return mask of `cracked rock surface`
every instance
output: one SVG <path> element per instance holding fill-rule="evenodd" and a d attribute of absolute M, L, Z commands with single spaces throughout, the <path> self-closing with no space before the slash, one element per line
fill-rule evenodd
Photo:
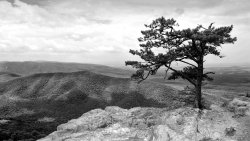
<path fill-rule="evenodd" d="M 81 117 L 71 120 L 64 124 L 59 125 L 56 131 L 44 138 L 38 141 L 114 141 L 196 141 L 208 140 L 213 141 L 230 141 L 237 140 L 235 136 L 229 136 L 224 132 L 228 128 L 233 128 L 236 130 L 235 134 L 241 134 L 239 124 L 232 116 L 230 112 L 226 111 L 220 107 L 212 104 L 211 110 L 206 110 L 200 111 L 197 109 L 187 107 L 169 111 L 164 108 L 143 108 L 139 107 L 130 109 L 129 110 L 120 108 L 115 106 L 107 107 L 104 110 L 100 109 L 95 109 L 83 114 Z"/>

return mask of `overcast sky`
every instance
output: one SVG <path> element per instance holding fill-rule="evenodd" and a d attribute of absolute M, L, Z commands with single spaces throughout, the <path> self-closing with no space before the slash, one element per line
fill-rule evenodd
<path fill-rule="evenodd" d="M 125 60 L 131 60 L 136 59 L 128 53 L 129 49 L 139 49 L 137 38 L 141 36 L 140 31 L 144 29 L 144 25 L 161 16 L 168 18 L 175 18 L 181 27 L 185 28 L 190 27 L 194 27 L 200 24 L 207 26 L 213 21 L 215 26 L 225 26 L 233 24 L 234 28 L 232 34 L 239 39 L 234 45 L 224 45 L 222 53 L 227 57 L 222 59 L 218 59 L 211 57 L 206 58 L 208 64 L 250 63 L 250 4 L 250 0 L 0 0 L 0 61 L 19 61 L 42 60 L 72 62 L 78 62 L 102 64 L 114 66 L 123 66 Z"/>

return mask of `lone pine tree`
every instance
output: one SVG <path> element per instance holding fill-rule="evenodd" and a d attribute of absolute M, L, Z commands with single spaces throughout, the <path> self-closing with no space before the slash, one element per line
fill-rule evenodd
<path fill-rule="evenodd" d="M 196 107 L 202 110 L 203 106 L 201 101 L 202 95 L 202 82 L 206 80 L 210 81 L 213 80 L 209 75 L 215 72 L 204 72 L 204 57 L 210 54 L 221 57 L 220 48 L 222 44 L 230 43 L 234 43 L 237 39 L 236 37 L 231 37 L 230 34 L 234 26 L 214 27 L 212 23 L 206 28 L 200 25 L 192 29 L 190 28 L 179 30 L 176 20 L 172 19 L 165 19 L 164 17 L 160 17 L 152 22 L 151 24 L 144 26 L 148 29 L 141 32 L 143 36 L 138 39 L 140 43 L 140 50 L 130 50 L 131 54 L 139 56 L 144 62 L 134 61 L 126 61 L 125 64 L 137 69 L 136 73 L 131 76 L 132 78 L 136 79 L 140 82 L 148 78 L 149 75 L 153 75 L 162 67 L 166 67 L 166 74 L 169 70 L 172 72 L 168 79 L 174 79 L 181 78 L 186 80 L 191 83 L 194 87 L 196 92 Z M 175 62 L 180 62 L 185 64 L 185 67 L 181 70 L 175 69 L 172 64 Z M 159 49 L 160 47 L 163 53 L 156 53 L 154 49 Z"/>

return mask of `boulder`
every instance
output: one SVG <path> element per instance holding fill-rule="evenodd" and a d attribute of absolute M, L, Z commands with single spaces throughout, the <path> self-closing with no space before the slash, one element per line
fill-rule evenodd
<path fill-rule="evenodd" d="M 98 128 L 102 128 L 107 127 L 110 123 L 111 125 L 111 118 L 108 112 L 105 111 L 100 109 L 96 109 L 82 115 L 80 118 L 71 120 L 68 123 L 60 125 L 57 128 L 58 131 L 63 131 L 76 132 L 88 130 L 94 130 Z"/>
<path fill-rule="evenodd" d="M 230 102 L 229 102 L 228 106 L 228 110 L 234 113 L 234 117 L 239 117 L 244 116 L 248 115 L 246 116 L 250 116 L 250 102 L 245 101 L 235 98 Z"/>
<path fill-rule="evenodd" d="M 153 130 L 153 135 L 151 139 L 153 140 L 151 141 L 192 141 L 184 136 L 186 135 L 179 134 L 170 128 L 169 126 L 165 125 L 160 125 L 156 126 Z"/>

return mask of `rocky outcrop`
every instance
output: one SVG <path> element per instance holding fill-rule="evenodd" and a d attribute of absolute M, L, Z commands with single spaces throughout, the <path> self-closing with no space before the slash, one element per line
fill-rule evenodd
<path fill-rule="evenodd" d="M 240 134 L 240 130 L 237 123 L 228 112 L 226 112 L 218 106 L 212 105 L 210 110 L 203 110 L 202 112 L 197 109 L 189 108 L 180 108 L 175 110 L 169 111 L 163 108 L 133 108 L 128 110 L 117 107 L 108 107 L 103 110 L 101 109 L 96 109 L 86 113 L 77 119 L 70 120 L 69 122 L 58 126 L 57 130 L 39 141 L 115 141 L 189 141 L 215 140 L 226 141 L 234 140 L 234 135 L 229 136 L 224 132 L 228 129 L 231 128 L 235 129 L 235 134 Z"/>
<path fill-rule="evenodd" d="M 250 116 L 250 102 L 244 101 L 237 98 L 235 98 L 230 102 L 229 102 L 228 106 L 227 106 L 229 110 L 230 111 L 234 113 L 234 117 L 246 116 Z"/>

